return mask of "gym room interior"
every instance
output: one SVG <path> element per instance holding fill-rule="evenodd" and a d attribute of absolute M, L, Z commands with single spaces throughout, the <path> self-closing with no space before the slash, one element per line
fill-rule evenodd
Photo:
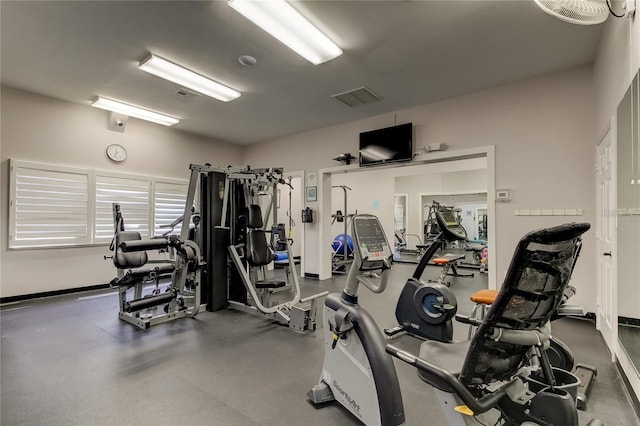
<path fill-rule="evenodd" d="M 577 424 L 640 425 L 640 23 L 637 0 L 562 0 L 288 1 L 0 1 L 0 332 L 0 425 L 331 425 L 392 424 L 378 418 L 384 399 L 339 403 L 341 387 L 331 388 L 333 399 L 313 401 L 312 388 L 324 382 L 330 388 L 327 359 L 349 343 L 349 330 L 340 331 L 327 301 L 344 293 L 353 280 L 385 280 L 386 289 L 378 295 L 360 287 L 356 300 L 373 318 L 372 332 L 385 340 L 369 363 L 385 356 L 399 382 L 403 411 L 399 425 L 457 425 L 433 387 L 403 355 L 392 354 L 390 344 L 417 355 L 428 341 L 405 329 L 397 340 L 382 330 L 398 325 L 401 291 L 418 266 L 425 264 L 422 283 L 455 295 L 455 308 L 439 299 L 432 306 L 469 317 L 478 290 L 498 290 L 499 303 L 513 271 L 512 257 L 525 234 L 570 223 L 589 223 L 590 229 L 575 239 L 574 264 L 562 288 L 575 287 L 564 315 L 551 308 L 551 339 L 562 339 L 579 365 L 598 370 L 587 379 L 574 370 L 579 385 L 589 384 L 588 394 L 572 397 Z M 258 25 L 243 8 L 252 3 L 278 5 L 287 35 L 300 31 L 286 27 L 299 18 L 335 46 L 329 57 L 310 57 L 293 49 Z M 364 134 L 398 128 L 410 128 L 409 156 L 365 163 Z M 349 247 L 357 218 L 376 216 L 392 254 L 381 261 L 361 257 L 367 243 Z M 501 306 L 498 302 L 470 326 L 451 317 L 447 324 L 455 342 L 478 339 Z M 285 258 L 261 266 L 243 242 L 264 236 Z M 516 424 L 496 405 L 481 416 L 459 414 L 467 424 Z M 442 239 L 447 226 L 465 228 L 464 236 L 430 241 L 426 227 L 437 224 Z M 61 206 L 51 200 L 66 189 L 46 190 L 61 181 L 72 181 L 71 202 Z M 150 268 L 154 261 L 172 263 L 165 273 L 150 269 L 133 285 L 132 267 Z M 427 257 L 429 242 L 442 245 L 441 255 L 461 255 L 438 263 Z M 202 84 L 205 77 L 225 86 L 226 99 L 216 98 Z M 561 16 L 563 7 L 590 7 L 584 18 Z M 184 68 L 171 72 L 152 70 L 156 61 Z M 265 308 L 258 302 L 292 295 L 293 303 L 277 301 Z M 164 124 L 148 121 L 150 111 L 168 116 Z M 141 253 L 152 262 L 130 263 L 131 253 Z M 381 267 L 379 273 L 357 271 L 368 262 Z M 128 109 L 100 105 L 99 101 L 119 101 Z M 358 415 L 372 405 L 374 422 Z M 234 284 L 244 300 L 230 303 Z M 203 242 L 225 240 L 218 252 Z M 544 366 L 548 356 L 532 343 Z M 254 222 L 253 207 L 266 218 Z M 117 232 L 135 236 L 121 243 Z M 550 388 L 528 392 L 533 399 Z M 196 73 L 196 87 L 184 79 Z"/>

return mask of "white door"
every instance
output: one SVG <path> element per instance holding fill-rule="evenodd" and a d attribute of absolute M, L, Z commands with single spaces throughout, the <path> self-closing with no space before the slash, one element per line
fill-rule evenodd
<path fill-rule="evenodd" d="M 612 355 L 612 362 L 615 358 L 617 339 L 617 314 L 616 310 L 617 304 L 616 266 L 615 262 L 616 256 L 616 213 L 615 160 L 611 132 L 608 132 L 598 146 L 597 163 L 597 181 L 598 185 L 597 198 L 598 215 L 596 228 L 597 250 L 598 288 L 597 311 L 597 327 L 600 331 Z"/>

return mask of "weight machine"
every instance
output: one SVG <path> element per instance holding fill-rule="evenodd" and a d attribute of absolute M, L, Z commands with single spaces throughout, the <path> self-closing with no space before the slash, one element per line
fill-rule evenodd
<path fill-rule="evenodd" d="M 104 258 L 111 258 L 117 269 L 117 277 L 112 280 L 110 285 L 119 290 L 119 318 L 142 329 L 147 329 L 154 325 L 181 318 L 196 316 L 199 312 L 201 300 L 200 280 L 203 263 L 198 245 L 190 239 L 196 237 L 199 220 L 194 216 L 194 228 L 190 229 L 192 214 L 192 206 L 195 188 L 189 187 L 184 215 L 169 225 L 170 230 L 161 236 L 143 240 L 139 232 L 126 230 L 120 204 L 113 203 L 114 235 L 111 245 L 112 255 Z M 153 250 L 168 253 L 169 260 L 149 260 L 147 252 Z M 172 230 L 181 222 L 183 223 L 180 236 L 170 235 Z M 152 288 L 150 293 L 144 294 L 150 284 Z M 161 289 L 161 283 L 167 283 L 167 288 Z M 158 308 L 164 304 L 162 311 L 158 313 Z"/>
<path fill-rule="evenodd" d="M 326 292 L 302 298 L 298 275 L 283 224 L 277 223 L 277 185 L 285 183 L 282 168 L 270 168 L 252 169 L 248 166 L 234 167 L 223 169 L 210 166 L 191 165 L 192 174 L 190 185 L 200 182 L 200 206 L 202 218 L 202 251 L 208 266 L 203 280 L 206 291 L 207 310 L 216 311 L 227 307 L 265 316 L 296 331 L 314 330 L 316 326 L 315 316 L 317 298 L 324 296 Z M 276 278 L 271 267 L 275 251 L 286 251 L 290 260 L 285 266 L 285 279 Z M 286 290 L 293 291 L 293 296 L 285 301 L 275 295 Z M 266 231 L 268 224 L 272 229 Z"/>

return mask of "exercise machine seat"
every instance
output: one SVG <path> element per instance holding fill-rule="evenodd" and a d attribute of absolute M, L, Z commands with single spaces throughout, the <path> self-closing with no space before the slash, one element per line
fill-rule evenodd
<path fill-rule="evenodd" d="M 483 289 L 476 292 L 470 296 L 470 300 L 476 304 L 491 305 L 494 301 L 498 294 L 498 290 L 487 289 Z"/>
<path fill-rule="evenodd" d="M 447 371 L 456 376 L 460 374 L 463 364 L 471 342 L 469 339 L 465 341 L 452 343 L 448 342 L 429 341 L 429 345 L 421 345 L 420 349 L 419 358 L 431 361 L 437 360 L 437 365 Z M 419 378 L 434 387 L 447 392 L 453 392 L 452 387 L 446 381 L 440 380 L 437 376 L 423 373 L 420 369 L 418 373 Z"/>
<path fill-rule="evenodd" d="M 264 266 L 274 261 L 276 257 L 270 247 L 266 236 L 266 232 L 262 229 L 263 223 L 261 209 L 259 205 L 251 204 L 248 208 L 247 233 L 247 248 L 246 257 L 250 265 L 255 266 Z M 256 288 L 278 288 L 286 286 L 286 282 L 281 280 L 266 279 L 258 281 L 254 284 Z"/>
<path fill-rule="evenodd" d="M 280 280 L 271 280 L 267 279 L 265 280 L 260 280 L 256 281 L 255 286 L 257 288 L 267 289 L 268 288 L 280 288 L 285 286 L 286 284 L 284 281 Z"/>
<path fill-rule="evenodd" d="M 550 338 L 548 323 L 562 301 L 564 291 L 570 278 L 581 244 L 580 236 L 590 228 L 589 224 L 572 223 L 532 232 L 524 236 L 519 242 L 506 275 L 504 283 L 471 341 L 458 343 L 448 345 L 432 341 L 422 342 L 419 357 L 454 375 L 460 383 L 467 387 L 511 379 L 527 362 L 527 354 L 530 348 Z M 446 385 L 439 376 L 428 371 L 418 370 L 421 379 L 439 388 Z"/>
<path fill-rule="evenodd" d="M 139 232 L 135 231 L 118 231 L 115 235 L 115 239 L 114 243 L 116 248 L 113 260 L 115 267 L 121 269 L 137 268 L 146 264 L 148 260 L 147 253 L 143 251 L 129 252 L 124 252 L 120 247 L 121 243 L 125 241 L 136 241 L 141 240 L 141 236 Z"/>

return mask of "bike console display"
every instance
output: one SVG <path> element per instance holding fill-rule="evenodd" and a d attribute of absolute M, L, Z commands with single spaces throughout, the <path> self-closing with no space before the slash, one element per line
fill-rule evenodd
<path fill-rule="evenodd" d="M 388 260 L 392 255 L 390 247 L 378 218 L 372 215 L 357 215 L 353 217 L 353 231 L 354 247 L 359 253 L 362 260 L 361 269 L 379 269 L 382 267 L 384 260 Z"/>

